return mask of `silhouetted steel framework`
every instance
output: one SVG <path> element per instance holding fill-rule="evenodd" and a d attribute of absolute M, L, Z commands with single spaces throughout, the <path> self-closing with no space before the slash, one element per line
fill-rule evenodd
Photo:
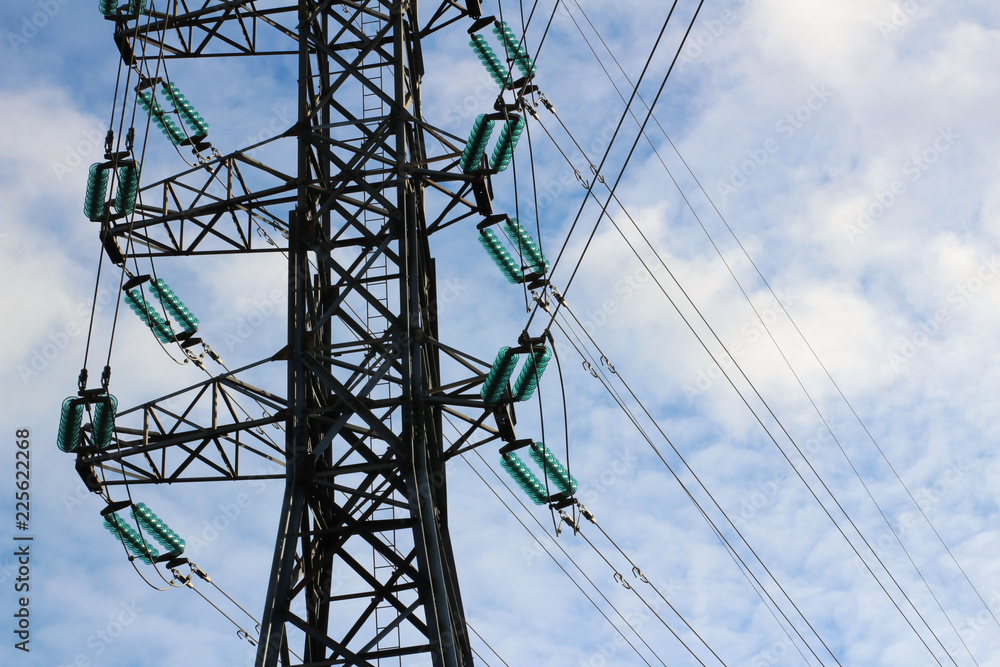
<path fill-rule="evenodd" d="M 473 664 L 449 535 L 444 462 L 459 451 L 501 438 L 485 421 L 493 414 L 507 430 L 510 416 L 483 403 L 478 390 L 489 364 L 442 344 L 437 336 L 435 268 L 427 236 L 448 225 L 489 215 L 489 173 L 465 174 L 456 166 L 465 141 L 424 122 L 421 115 L 422 39 L 459 20 L 480 17 L 479 2 L 443 0 L 421 24 L 416 0 L 261 2 L 179 0 L 151 7 L 141 19 L 116 17 L 116 41 L 126 62 L 229 56 L 298 58 L 297 122 L 268 143 L 298 144 L 295 169 L 270 167 L 251 155 L 256 146 L 224 155 L 201 144 L 199 165 L 157 183 L 141 184 L 133 221 L 104 219 L 101 240 L 115 263 L 131 258 L 286 252 L 288 259 L 288 342 L 275 355 L 118 414 L 114 446 L 96 452 L 85 434 L 77 467 L 91 486 L 99 486 L 94 470 L 113 473 L 104 484 L 157 484 L 222 480 L 285 479 L 285 489 L 257 656 L 258 665 L 372 665 L 413 655 L 416 662 L 455 667 Z M 287 394 L 260 389 L 242 378 L 281 363 L 287 365 Z M 468 431 L 446 451 L 441 427 L 445 412 L 466 425 Z M 283 447 L 264 435 L 277 426 L 285 430 Z M 242 414 L 239 402 L 257 405 L 260 417 Z M 450 380 L 444 385 L 439 361 L 448 359 Z"/>

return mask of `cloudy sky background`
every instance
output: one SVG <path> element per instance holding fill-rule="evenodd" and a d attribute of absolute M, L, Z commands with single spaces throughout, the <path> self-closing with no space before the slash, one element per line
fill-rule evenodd
<path fill-rule="evenodd" d="M 843 665 L 953 665 L 883 571 L 880 576 L 921 636 L 912 631 L 824 512 L 826 507 L 874 569 L 876 561 L 789 441 L 791 436 L 959 665 L 1000 665 L 1000 589 L 996 438 L 997 308 L 1000 302 L 996 109 L 999 102 L 1000 12 L 986 1 L 706 2 L 655 112 L 705 193 L 652 122 L 648 134 L 661 158 L 643 140 L 630 164 L 609 212 L 640 253 L 641 262 L 606 218 L 567 293 L 568 304 L 619 373 L 606 376 L 637 415 L 626 381 L 692 468 L 687 471 L 658 431 L 640 415 L 645 431 L 713 519 L 726 524 L 692 476 L 696 473 Z M 95 0 L 14 1 L 0 7 L 2 30 L 0 268 L 4 296 L 2 426 L 8 444 L 19 427 L 32 430 L 32 653 L 15 652 L 10 631 L 0 646 L 0 663 L 19 665 L 247 665 L 250 647 L 227 621 L 189 590 L 153 591 L 142 582 L 101 526 L 98 499 L 86 492 L 68 457 L 54 447 L 60 402 L 76 390 L 100 249 L 95 226 L 81 214 L 87 167 L 99 159 L 120 60 Z M 680 486 L 564 337 L 556 336 L 566 389 L 570 456 L 582 498 L 608 533 L 729 665 L 820 665 L 798 653 Z M 618 618 L 554 544 L 566 550 L 668 665 L 697 664 L 580 536 L 553 536 L 551 516 L 499 485 L 495 449 L 450 463 L 451 525 L 468 620 L 510 665 L 645 665 L 479 479 L 478 471 L 611 618 Z M 142 488 L 142 499 L 192 545 L 188 554 L 253 615 L 260 613 L 274 539 L 281 484 Z M 282 346 L 284 265 L 278 257 L 163 262 L 156 267 L 202 320 L 201 331 L 231 368 L 261 358 Z M 523 293 L 508 286 L 477 245 L 472 227 L 457 225 L 435 236 L 444 341 L 486 360 L 515 339 L 526 323 Z M 210 123 L 213 144 L 225 154 L 289 126 L 294 82 L 287 63 L 235 59 L 171 64 L 171 76 Z M 625 107 L 573 23 L 599 46 L 575 2 L 558 12 L 539 58 L 537 82 L 595 165 Z M 491 83 L 458 30 L 440 32 L 426 50 L 425 115 L 459 137 L 491 105 Z M 127 310 L 118 319 L 111 388 L 125 408 L 202 380 L 204 373 L 169 360 Z M 530 120 L 543 246 L 554 257 L 585 192 L 539 124 Z M 665 2 L 580 0 L 633 83 L 666 15 Z M 13 473 L 2 479 L 4 522 L 0 569 L 7 629 L 13 626 Z M 92 385 L 104 364 L 118 284 L 105 264 L 90 363 Z M 653 62 L 641 96 L 651 102 L 697 3 L 684 0 Z M 687 642 L 692 636 L 597 530 L 584 526 L 587 536 Z M 546 442 L 565 452 L 557 368 L 553 363 L 542 382 Z M 144 163 L 144 180 L 174 173 L 185 165 L 153 129 Z M 591 201 L 552 280 L 564 288 L 600 209 Z M 824 365 L 986 602 L 980 601 L 824 371 Z M 535 227 L 525 137 L 517 152 L 518 211 Z M 542 107 L 539 118 L 586 179 L 589 163 Z M 638 130 L 630 118 L 604 171 L 611 183 Z M 820 365 L 726 228 L 722 214 L 818 356 Z M 541 438 L 536 404 L 519 405 L 519 434 Z M 533 52 L 554 3 L 540 1 L 526 39 Z M 859 480 L 859 474 L 939 601 L 931 596 Z M 513 209 L 513 170 L 496 179 L 498 201 Z M 622 92 L 631 90 L 605 51 L 597 49 Z M 817 493 L 821 507 L 771 440 L 769 432 Z M 691 645 L 706 664 L 719 663 L 694 639 Z M 484 664 L 503 664 L 475 639 Z M 504 4 L 505 19 L 519 24 L 518 5 Z M 661 664 L 625 629 L 649 664 Z M 824 665 L 837 663 L 812 639 Z M 659 159 L 677 179 L 692 213 Z M 287 160 L 280 148 L 262 159 Z"/>

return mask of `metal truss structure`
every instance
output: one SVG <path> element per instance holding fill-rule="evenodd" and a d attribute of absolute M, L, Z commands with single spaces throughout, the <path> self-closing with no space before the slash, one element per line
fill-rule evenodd
<path fill-rule="evenodd" d="M 126 63 L 138 67 L 156 60 L 235 57 L 282 58 L 298 71 L 297 120 L 268 144 L 295 145 L 295 165 L 271 166 L 251 155 L 256 145 L 223 156 L 201 137 L 186 141 L 202 157 L 195 167 L 152 184 L 141 183 L 133 218 L 105 218 L 100 235 L 110 258 L 119 264 L 129 259 L 281 252 L 288 258 L 287 345 L 268 358 L 119 413 L 112 447 L 98 450 L 85 432 L 77 467 L 92 486 L 100 468 L 106 485 L 285 479 L 285 487 L 257 654 L 257 665 L 345 665 L 414 664 L 459 667 L 473 664 L 449 534 L 446 462 L 452 455 L 512 433 L 512 413 L 484 403 L 477 392 L 490 365 L 444 344 L 438 337 L 435 267 L 427 237 L 450 224 L 491 215 L 489 170 L 469 175 L 457 167 L 464 141 L 423 120 L 421 109 L 422 40 L 455 22 L 481 18 L 478 0 L 440 0 L 426 18 L 419 16 L 417 0 L 290 1 L 234 0 L 174 0 L 154 3 L 138 18 L 118 9 L 115 40 Z M 287 392 L 264 391 L 243 378 L 267 368 L 287 370 Z M 467 432 L 446 449 L 443 419 L 464 423 Z M 283 429 L 285 443 L 274 444 L 262 429 Z M 245 403 L 255 404 L 259 417 L 244 411 Z"/>

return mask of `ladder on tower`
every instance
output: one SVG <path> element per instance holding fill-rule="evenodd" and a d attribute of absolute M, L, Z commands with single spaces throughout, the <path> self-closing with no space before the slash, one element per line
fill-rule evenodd
<path fill-rule="evenodd" d="M 368 128 L 385 122 L 386 112 L 384 100 L 374 89 L 383 90 L 383 68 L 380 55 L 372 53 L 365 57 L 362 65 L 368 72 L 370 86 L 362 87 L 363 120 Z M 378 650 L 399 649 L 402 643 L 398 623 L 399 611 L 384 599 L 375 606 L 374 615 Z M 389 270 L 387 256 L 383 253 L 376 257 L 366 273 L 366 284 L 370 293 L 386 311 L 391 312 L 388 274 Z M 369 333 L 377 337 L 385 334 L 391 323 L 370 303 L 366 302 L 366 326 Z M 384 23 L 377 13 L 361 11 L 359 23 L 361 31 L 367 39 L 376 39 L 384 27 Z M 373 546 L 372 553 L 372 572 L 377 580 L 384 581 L 391 579 L 396 568 Z M 379 148 L 369 162 L 373 167 L 366 176 L 371 181 L 385 181 L 388 170 L 384 149 Z M 374 201 L 371 206 L 363 210 L 364 227 L 374 234 L 378 234 L 386 223 L 386 217 L 375 210 Z M 397 519 L 394 503 L 380 505 L 373 513 L 372 519 L 376 521 Z M 391 399 L 392 382 L 383 378 L 373 390 L 372 399 Z M 381 534 L 383 541 L 398 555 L 402 555 L 396 543 L 395 531 L 389 530 Z M 372 496 L 378 496 L 383 490 L 371 487 Z M 393 661 L 402 666 L 402 656 Z M 389 428 L 395 430 L 390 418 Z M 378 659 L 378 664 L 383 665 L 383 659 Z"/>

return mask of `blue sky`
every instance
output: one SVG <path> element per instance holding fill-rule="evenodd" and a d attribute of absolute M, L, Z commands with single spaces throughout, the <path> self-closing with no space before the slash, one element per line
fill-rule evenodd
<path fill-rule="evenodd" d="M 1000 665 L 1000 573 L 992 556 L 999 546 L 996 376 L 1000 262 L 999 87 L 1000 15 L 994 4 L 972 0 L 707 1 L 655 111 L 679 155 L 654 123 L 638 146 L 613 202 L 600 225 L 566 296 L 571 310 L 618 373 L 592 360 L 699 503 L 735 544 L 737 527 L 842 665 Z M 252 654 L 233 626 L 190 590 L 153 591 L 141 580 L 99 522 L 100 500 L 85 491 L 68 457 L 53 446 L 60 403 L 76 390 L 100 250 L 95 226 L 81 214 L 87 169 L 102 150 L 120 60 L 95 0 L 15 0 L 0 7 L 2 33 L 0 215 L 0 276 L 4 297 L 1 423 L 6 443 L 20 427 L 32 432 L 32 653 L 12 649 L 14 472 L 0 481 L 4 519 L 0 565 L 5 634 L 0 656 L 3 665 L 248 665 Z M 500 485 L 496 451 L 488 446 L 449 467 L 451 529 L 468 620 L 510 665 L 578 666 L 660 664 L 697 664 L 640 600 L 659 601 L 599 530 L 584 525 L 586 535 L 636 590 L 617 585 L 613 570 L 580 536 L 554 534 L 552 516 Z M 604 529 L 728 665 L 820 665 L 793 633 L 791 642 L 679 484 L 564 335 L 557 334 L 571 462 L 583 499 Z M 587 157 L 543 107 L 529 124 L 539 209 L 535 211 L 525 135 L 514 168 L 495 180 L 498 204 L 516 210 L 554 257 L 584 199 L 574 168 L 588 179 L 623 111 L 623 104 L 572 20 L 576 18 L 625 96 L 632 89 L 582 17 L 585 10 L 634 83 L 668 10 L 662 2 L 579 0 L 557 11 L 539 58 L 537 82 Z M 188 542 L 191 558 L 254 616 L 261 612 L 282 487 L 271 483 L 143 488 L 140 497 Z M 270 354 L 282 345 L 284 265 L 277 257 L 161 262 L 156 267 L 202 320 L 201 332 L 232 368 Z M 210 124 L 213 144 L 226 154 L 284 130 L 294 117 L 292 69 L 284 62 L 228 59 L 171 64 L 171 76 Z M 514 341 L 527 322 L 523 292 L 510 287 L 478 246 L 470 222 L 435 235 L 443 340 L 484 360 Z M 439 33 L 425 48 L 424 115 L 458 137 L 492 104 L 493 85 L 458 29 Z M 168 359 L 131 313 L 122 312 L 116 328 L 112 388 L 123 409 L 203 380 L 203 373 Z M 559 370 L 553 362 L 542 382 L 540 403 L 518 405 L 519 432 L 566 452 Z M 104 265 L 89 370 L 97 377 L 106 354 L 118 287 Z M 651 102 L 697 3 L 684 0 L 639 92 Z M 551 281 L 563 289 L 600 211 L 591 200 Z M 186 168 L 154 128 L 144 162 L 144 182 Z M 914 606 L 894 592 L 916 634 L 864 566 L 879 567 L 852 526 L 857 526 Z M 628 117 L 603 172 L 612 183 L 638 130 Z M 640 659 L 543 550 L 537 537 L 639 648 Z M 541 1 L 526 38 L 533 53 L 554 3 Z M 661 602 L 653 605 L 686 642 L 693 636 Z M 530 536 L 475 473 L 479 472 L 530 529 Z M 280 163 L 292 154 L 279 144 L 258 157 Z M 281 387 L 278 369 L 259 372 L 254 381 Z M 639 630 L 648 647 L 622 625 L 610 602 Z M 207 587 L 202 591 L 237 617 L 241 612 Z M 503 3 L 504 18 L 519 25 L 519 5 Z M 483 664 L 503 664 L 476 638 Z M 696 640 L 691 644 L 706 664 L 719 664 Z M 559 547 L 575 560 L 601 591 L 587 583 Z M 813 637 L 822 664 L 836 664 Z"/>

